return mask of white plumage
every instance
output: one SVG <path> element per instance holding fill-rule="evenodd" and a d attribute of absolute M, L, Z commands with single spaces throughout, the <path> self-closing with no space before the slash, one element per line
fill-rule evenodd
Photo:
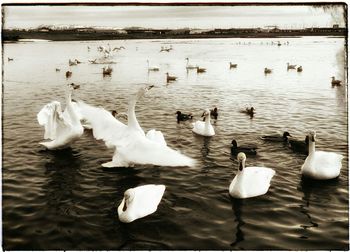
<path fill-rule="evenodd" d="M 204 113 L 205 119 L 205 121 L 196 121 L 196 122 L 191 125 L 193 125 L 193 129 L 192 129 L 194 133 L 204 136 L 211 136 L 215 135 L 215 132 L 213 127 L 210 122 L 210 110 L 208 109 L 206 109 Z"/>
<path fill-rule="evenodd" d="M 59 101 L 54 101 L 45 105 L 40 111 L 37 115 L 37 119 L 39 124 L 45 127 L 44 139 L 48 139 L 52 141 L 39 142 L 44 146 L 48 149 L 61 149 L 69 146 L 69 144 L 78 138 L 82 135 L 84 130 L 80 122 L 79 117 L 74 108 L 71 98 L 72 87 L 69 85 L 70 89 L 67 93 L 66 98 L 66 108 L 62 113 L 61 105 Z"/>
<path fill-rule="evenodd" d="M 263 195 L 267 192 L 270 186 L 270 182 L 275 173 L 274 169 L 263 167 L 245 167 L 246 155 L 242 152 L 237 155 L 237 158 L 239 163 L 239 167 L 238 171 L 236 175 L 232 181 L 229 187 L 229 192 L 232 197 L 237 198 L 248 198 Z"/>
<path fill-rule="evenodd" d="M 163 134 L 160 131 L 150 130 L 146 135 L 136 119 L 135 110 L 136 101 L 142 97 L 151 87 L 141 88 L 135 97 L 129 101 L 128 116 L 128 126 L 119 121 L 108 112 L 102 108 L 93 107 L 82 102 L 78 102 L 83 118 L 87 119 L 93 130 L 93 134 L 96 139 L 105 141 L 106 146 L 110 148 L 115 148 L 115 152 L 112 161 L 103 164 L 104 167 L 127 167 L 136 164 L 150 164 L 164 166 L 190 166 L 194 165 L 194 160 L 168 147 L 165 141 Z"/>
<path fill-rule="evenodd" d="M 332 179 L 338 177 L 342 166 L 343 155 L 332 152 L 318 151 L 315 150 L 316 134 L 315 132 L 309 132 L 309 154 L 301 168 L 302 174 L 308 177 L 319 180 L 323 180 Z"/>
<path fill-rule="evenodd" d="M 132 188 L 125 191 L 123 199 L 118 208 L 118 216 L 121 222 L 128 223 L 151 214 L 155 212 L 161 200 L 164 193 L 166 187 L 163 185 L 145 185 L 133 188 Z"/>

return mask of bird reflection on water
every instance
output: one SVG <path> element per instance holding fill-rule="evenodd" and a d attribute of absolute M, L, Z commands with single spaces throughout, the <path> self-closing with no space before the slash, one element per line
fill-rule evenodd
<path fill-rule="evenodd" d="M 232 208 L 234 212 L 235 218 L 235 222 L 237 222 L 236 231 L 235 235 L 234 240 L 231 244 L 231 247 L 234 249 L 245 249 L 243 248 L 238 246 L 239 243 L 243 241 L 244 241 L 244 234 L 241 228 L 245 223 L 242 219 L 241 215 L 242 211 L 241 209 L 243 204 L 243 201 L 244 200 L 231 198 L 232 200 Z"/>

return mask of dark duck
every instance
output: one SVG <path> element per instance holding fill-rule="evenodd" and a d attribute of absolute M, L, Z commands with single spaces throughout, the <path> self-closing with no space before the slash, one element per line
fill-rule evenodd
<path fill-rule="evenodd" d="M 178 111 L 174 114 L 177 114 L 177 123 L 180 123 L 180 121 L 184 121 L 191 120 L 193 117 L 191 113 L 189 114 L 184 114 L 180 112 L 182 111 Z"/>
<path fill-rule="evenodd" d="M 290 132 L 284 132 L 283 135 L 278 135 L 280 134 L 275 135 L 271 135 L 263 136 L 260 138 L 263 140 L 275 142 L 288 142 L 288 136 L 292 136 L 288 133 Z"/>
<path fill-rule="evenodd" d="M 235 156 L 240 152 L 244 152 L 247 155 L 256 155 L 257 153 L 257 147 L 254 145 L 244 145 L 238 146 L 237 142 L 234 138 L 231 143 L 232 144 L 231 149 L 231 153 L 234 157 Z"/>

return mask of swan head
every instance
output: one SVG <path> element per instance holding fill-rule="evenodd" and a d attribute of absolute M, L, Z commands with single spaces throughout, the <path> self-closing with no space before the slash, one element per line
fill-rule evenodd
<path fill-rule="evenodd" d="M 204 113 L 203 113 L 202 117 L 205 117 L 210 116 L 210 110 L 209 109 L 205 109 Z"/>
<path fill-rule="evenodd" d="M 139 89 L 136 95 L 136 100 L 138 100 L 142 97 L 144 97 L 149 90 L 155 86 L 153 85 L 148 85 Z"/>
<path fill-rule="evenodd" d="M 237 158 L 237 159 L 239 163 L 239 171 L 242 171 L 245 166 L 245 163 L 246 157 L 245 153 L 242 152 L 238 153 Z"/>
<path fill-rule="evenodd" d="M 132 188 L 127 190 L 126 190 L 124 194 L 124 205 L 122 210 L 125 211 L 126 211 L 128 207 L 131 203 L 133 200 L 135 196 L 134 188 L 133 190 Z"/>
<path fill-rule="evenodd" d="M 311 142 L 315 142 L 316 140 L 316 131 L 310 131 L 309 134 L 309 139 Z"/>

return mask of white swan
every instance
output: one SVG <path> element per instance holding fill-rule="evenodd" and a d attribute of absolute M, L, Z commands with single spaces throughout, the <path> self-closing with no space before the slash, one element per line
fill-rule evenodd
<path fill-rule="evenodd" d="M 343 155 L 332 152 L 319 151 L 315 151 L 316 132 L 309 132 L 309 154 L 301 168 L 302 174 L 308 177 L 319 180 L 323 180 L 332 179 L 338 177 L 342 166 Z"/>
<path fill-rule="evenodd" d="M 204 136 L 211 136 L 215 135 L 215 132 L 213 127 L 210 122 L 210 110 L 208 109 L 206 109 L 203 115 L 204 117 L 205 115 L 205 121 L 197 121 L 191 125 L 193 125 L 193 127 L 192 131 L 197 134 Z"/>
<path fill-rule="evenodd" d="M 78 102 L 82 116 L 89 122 L 92 127 L 94 137 L 99 140 L 104 140 L 107 147 L 111 148 L 115 148 L 115 152 L 112 161 L 102 164 L 103 167 L 127 167 L 136 164 L 150 164 L 164 166 L 190 166 L 194 165 L 194 161 L 190 158 L 168 147 L 164 139 L 163 135 L 160 131 L 150 130 L 146 135 L 136 119 L 135 110 L 136 103 L 152 86 L 141 88 L 138 92 L 136 96 L 130 99 L 128 110 L 128 126 L 119 121 L 109 112 L 102 108 L 93 107 L 82 102 Z"/>
<path fill-rule="evenodd" d="M 189 58 L 186 58 L 186 69 L 189 70 L 193 69 L 197 69 L 197 66 L 191 65 L 189 63 Z"/>
<path fill-rule="evenodd" d="M 236 175 L 232 181 L 229 187 L 229 193 L 232 197 L 237 198 L 248 198 L 258 196 L 265 194 L 268 190 L 270 186 L 270 182 L 275 173 L 274 169 L 263 167 L 245 167 L 246 156 L 242 151 L 237 155 L 237 159 L 239 163 L 239 167 L 238 171 Z"/>
<path fill-rule="evenodd" d="M 128 223 L 151 214 L 155 212 L 161 200 L 164 193 L 166 187 L 163 185 L 145 185 L 133 188 L 132 188 L 125 191 L 123 199 L 118 208 L 118 216 L 121 222 Z"/>
<path fill-rule="evenodd" d="M 39 143 L 44 146 L 48 149 L 59 149 L 67 147 L 70 143 L 78 138 L 82 135 L 84 130 L 82 125 L 81 125 L 79 116 L 75 110 L 73 102 L 71 100 L 71 94 L 74 88 L 72 85 L 69 85 L 69 89 L 66 94 L 66 108 L 62 113 L 61 105 L 59 101 L 54 101 L 45 105 L 40 111 L 37 115 L 37 119 L 40 125 L 45 127 L 44 139 L 49 139 L 53 141 L 41 142 Z"/>
<path fill-rule="evenodd" d="M 159 71 L 159 67 L 157 66 L 150 66 L 149 61 L 148 59 L 147 61 L 148 71 Z"/>

